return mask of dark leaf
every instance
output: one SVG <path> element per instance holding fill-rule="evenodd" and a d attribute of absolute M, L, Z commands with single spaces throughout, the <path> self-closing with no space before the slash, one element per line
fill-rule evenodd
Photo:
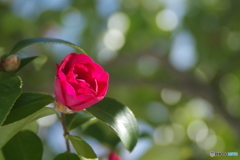
<path fill-rule="evenodd" d="M 9 73 L 0 72 L 0 124 L 1 126 L 9 113 L 14 103 L 21 93 L 22 82 L 21 81 L 20 77 L 17 76 L 13 74 Z"/>
<path fill-rule="evenodd" d="M 28 46 L 36 44 L 60 44 L 67 45 L 76 49 L 82 53 L 85 53 L 81 48 L 75 45 L 74 44 L 64 40 L 51 38 L 44 38 L 40 37 L 38 38 L 34 38 L 22 40 L 17 43 L 10 52 L 9 55 L 17 53 L 18 51 Z"/>
<path fill-rule="evenodd" d="M 43 147 L 42 143 L 40 139 L 36 134 L 31 131 L 27 130 L 17 133 L 7 144 L 6 142 L 6 144 L 2 149 L 5 160 L 41 160 L 42 158 L 43 151 Z"/>
<path fill-rule="evenodd" d="M 139 134 L 137 122 L 134 115 L 133 114 L 129 108 L 117 101 L 113 99 L 109 98 L 104 98 L 103 100 L 89 108 L 85 109 L 89 112 L 96 117 L 96 118 L 110 126 L 117 134 L 123 143 L 126 149 L 130 150 L 131 152 L 134 148 L 138 140 Z"/>
<path fill-rule="evenodd" d="M 79 155 L 73 154 L 75 153 L 71 153 L 65 152 L 66 153 L 62 153 L 58 155 L 53 159 L 56 160 L 80 160 L 78 156 Z"/>
<path fill-rule="evenodd" d="M 67 128 L 69 131 L 74 129 L 91 120 L 93 117 L 92 115 L 80 112 L 76 112 L 78 113 L 71 114 L 67 114 L 65 115 L 66 119 L 66 122 Z"/>
<path fill-rule="evenodd" d="M 47 94 L 43 93 L 38 93 L 30 92 L 28 93 L 22 93 L 15 103 L 12 109 L 6 119 L 3 125 L 6 125 L 22 119 L 38 111 L 47 105 L 53 102 L 53 97 Z"/>
<path fill-rule="evenodd" d="M 18 72 L 20 70 L 29 63 L 33 61 L 35 65 L 35 68 L 39 69 L 39 67 L 40 69 L 42 65 L 47 61 L 47 57 L 45 56 L 33 56 L 31 57 L 21 58 L 21 62 L 19 68 L 14 72 Z"/>
<path fill-rule="evenodd" d="M 109 129 L 109 126 L 108 126 L 100 121 L 97 122 L 87 127 L 84 131 L 85 134 L 93 137 L 103 144 L 107 144 L 109 148 L 116 148 L 116 146 L 120 141 L 119 137 L 116 134 L 113 130 Z"/>
<path fill-rule="evenodd" d="M 4 126 L 0 126 L 0 148 L 8 141 L 18 132 L 21 130 L 30 123 L 38 119 L 49 115 L 56 114 L 57 114 L 55 110 L 51 108 L 42 108 L 42 109 L 29 116 L 25 118 L 10 124 Z"/>

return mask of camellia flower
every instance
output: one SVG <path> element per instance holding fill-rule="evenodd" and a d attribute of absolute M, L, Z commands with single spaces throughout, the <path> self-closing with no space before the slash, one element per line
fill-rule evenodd
<path fill-rule="evenodd" d="M 54 84 L 54 90 L 56 97 L 55 104 L 55 108 L 64 113 L 71 113 L 85 109 L 102 100 L 106 94 L 108 87 L 109 76 L 107 72 L 105 72 L 101 66 L 93 61 L 89 56 L 83 54 L 69 53 L 63 60 L 60 65 L 57 64 L 56 78 Z"/>
<path fill-rule="evenodd" d="M 114 152 L 113 151 L 109 154 L 108 159 L 109 160 L 121 160 L 119 156 Z"/>

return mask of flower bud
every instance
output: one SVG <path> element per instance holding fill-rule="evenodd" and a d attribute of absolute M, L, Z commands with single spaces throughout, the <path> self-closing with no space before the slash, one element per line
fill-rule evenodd
<path fill-rule="evenodd" d="M 17 70 L 20 64 L 20 58 L 16 55 L 12 55 L 6 58 L 6 59 L 2 64 L 2 66 L 6 72 L 13 72 Z"/>
<path fill-rule="evenodd" d="M 57 68 L 56 75 L 54 83 L 54 91 L 56 96 L 56 100 L 65 106 L 72 110 L 79 111 L 83 110 L 95 104 L 100 101 L 104 98 L 106 94 L 108 89 L 109 75 L 101 66 L 93 61 L 92 58 L 84 54 L 70 53 L 63 60 L 59 66 L 57 63 Z"/>
<path fill-rule="evenodd" d="M 68 107 L 63 105 L 63 104 L 59 102 L 55 99 L 54 104 L 54 108 L 59 111 L 63 113 L 70 114 L 77 112 L 76 110 L 73 110 L 69 108 Z"/>
<path fill-rule="evenodd" d="M 108 159 L 109 160 L 121 160 L 121 158 L 113 151 L 109 154 Z"/>

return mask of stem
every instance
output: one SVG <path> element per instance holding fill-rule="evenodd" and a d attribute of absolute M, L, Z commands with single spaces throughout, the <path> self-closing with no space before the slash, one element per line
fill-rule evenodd
<path fill-rule="evenodd" d="M 61 113 L 61 121 L 63 128 L 64 134 L 63 135 L 65 139 L 66 144 L 67 152 L 70 152 L 70 148 L 69 139 L 66 137 L 70 134 L 69 133 L 67 129 L 67 127 L 65 121 L 65 114 L 63 113 Z"/>

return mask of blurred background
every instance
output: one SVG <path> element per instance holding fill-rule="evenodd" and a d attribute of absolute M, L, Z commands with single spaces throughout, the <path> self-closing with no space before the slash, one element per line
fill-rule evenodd
<path fill-rule="evenodd" d="M 240 152 L 240 68 L 239 64 L 240 54 L 240 1 L 216 0 L 87 0 L 0 0 L 0 53 L 7 53 L 17 41 L 28 38 L 41 37 L 59 38 L 73 43 L 84 49 L 96 62 L 101 64 L 110 75 L 110 84 L 108 96 L 114 98 L 127 105 L 134 113 L 139 123 L 141 137 L 134 151 L 130 153 L 124 149 L 122 145 L 109 129 L 99 123 L 75 130 L 71 134 L 80 134 L 93 148 L 99 157 L 105 160 L 110 148 L 114 146 L 123 160 L 192 160 L 213 159 L 209 156 L 210 151 L 221 152 Z M 76 50 L 67 46 L 47 44 L 31 46 L 20 52 L 29 56 L 38 55 L 47 55 L 48 59 L 42 69 L 36 71 L 32 64 L 29 65 L 19 73 L 23 80 L 23 91 L 37 91 L 46 92 L 53 95 L 53 84 L 55 73 L 55 64 L 60 62 L 65 55 Z M 65 151 L 61 125 L 54 116 L 39 120 L 39 133 L 45 145 L 44 152 L 44 160 L 50 160 L 58 154 Z M 214 157 L 221 160 L 227 157 Z M 236 156 L 230 159 L 238 159 Z"/>

